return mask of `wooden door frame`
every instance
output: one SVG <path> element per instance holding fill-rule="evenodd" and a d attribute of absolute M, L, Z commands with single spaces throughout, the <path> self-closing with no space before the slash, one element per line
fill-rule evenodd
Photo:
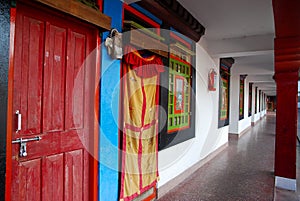
<path fill-rule="evenodd" d="M 18 6 L 10 8 L 10 28 L 9 51 L 9 61 L 8 84 L 8 94 L 7 115 L 6 154 L 6 167 L 5 190 L 5 200 L 9 201 L 12 197 L 11 193 L 12 181 L 12 143 L 14 113 L 13 110 L 14 76 L 14 63 L 15 55 L 14 51 L 15 45 L 15 36 L 16 28 L 15 30 L 16 22 L 17 10 Z M 93 128 L 94 132 L 93 143 L 94 146 L 93 151 L 94 152 L 89 154 L 95 158 L 90 160 L 90 198 L 94 201 L 98 200 L 98 180 L 99 170 L 98 166 L 99 156 L 98 157 L 99 149 L 99 122 L 98 124 L 99 116 L 100 91 L 99 86 L 100 75 L 101 55 L 101 39 L 98 28 L 95 34 L 96 40 L 96 55 L 95 84 L 95 89 L 94 100 L 94 111 L 89 115 L 95 115 L 94 123 Z M 30 4 L 31 5 L 38 7 L 38 9 L 49 10 L 45 6 L 37 5 L 36 3 Z M 61 12 L 56 10 L 50 9 L 59 14 Z"/>
<path fill-rule="evenodd" d="M 6 140 L 7 138 L 6 145 L 6 163 L 5 194 L 5 200 L 9 201 L 11 199 L 12 167 L 12 146 L 13 122 L 13 95 L 14 67 L 14 61 L 15 53 L 14 55 L 15 39 L 15 34 L 16 12 L 16 8 L 11 7 L 10 10 L 10 33 L 9 54 L 9 62 L 8 83 L 8 95 L 7 116 L 7 135 Z"/>

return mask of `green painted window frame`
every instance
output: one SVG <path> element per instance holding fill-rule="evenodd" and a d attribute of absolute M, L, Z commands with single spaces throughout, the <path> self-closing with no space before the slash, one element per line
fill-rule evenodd
<path fill-rule="evenodd" d="M 248 103 L 248 116 L 249 118 L 252 114 L 252 95 L 253 83 L 249 83 L 249 88 Z"/>
<path fill-rule="evenodd" d="M 219 97 L 218 116 L 218 128 L 220 128 L 229 125 L 229 119 L 230 97 L 230 70 L 234 62 L 234 58 L 221 58 L 220 61 L 220 66 L 219 73 L 220 77 L 219 82 Z"/>
<path fill-rule="evenodd" d="M 192 79 L 191 74 L 191 65 L 181 61 L 173 57 L 169 59 L 169 91 L 168 99 L 169 97 L 168 106 L 168 134 L 180 130 L 185 129 L 190 127 L 190 112 L 191 90 L 190 88 Z M 177 109 L 179 104 L 178 98 L 176 98 L 177 92 L 177 87 L 176 80 L 183 80 L 183 93 L 177 96 L 183 96 L 181 102 L 182 106 L 181 110 Z"/>
<path fill-rule="evenodd" d="M 240 75 L 240 81 L 239 96 L 239 120 L 240 120 L 244 119 L 244 114 L 245 98 L 245 80 L 247 75 Z"/>

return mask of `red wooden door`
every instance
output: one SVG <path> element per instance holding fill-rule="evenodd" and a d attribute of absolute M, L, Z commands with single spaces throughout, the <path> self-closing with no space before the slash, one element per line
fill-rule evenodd
<path fill-rule="evenodd" d="M 89 58 L 88 62 L 84 61 L 96 45 L 96 29 L 73 19 L 54 12 L 39 9 L 24 5 L 18 4 L 17 10 L 14 66 L 13 111 L 19 110 L 21 115 L 21 130 L 12 134 L 12 139 L 30 139 L 38 136 L 43 138 L 39 141 L 26 142 L 26 148 L 27 156 L 20 157 L 20 143 L 12 143 L 12 200 L 21 201 L 34 201 L 43 200 L 50 201 L 71 200 L 75 201 L 90 200 L 91 177 L 97 176 L 91 170 L 92 158 L 89 151 L 94 149 L 93 140 L 95 135 L 94 128 L 94 106 L 96 63 L 94 58 Z M 19 125 L 17 115 L 15 116 L 14 131 Z"/>

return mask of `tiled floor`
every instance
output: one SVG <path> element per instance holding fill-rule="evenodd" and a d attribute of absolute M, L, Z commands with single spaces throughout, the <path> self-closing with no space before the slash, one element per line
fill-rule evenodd
<path fill-rule="evenodd" d="M 274 156 L 275 134 L 275 115 L 268 115 L 243 136 L 238 140 L 233 140 L 229 142 L 229 147 L 209 162 L 203 166 L 182 183 L 159 200 L 160 201 L 233 201 L 272 201 L 274 198 Z M 275 197 L 277 201 L 289 201 L 298 200 L 298 195 L 294 192 L 285 191 L 276 189 Z"/>

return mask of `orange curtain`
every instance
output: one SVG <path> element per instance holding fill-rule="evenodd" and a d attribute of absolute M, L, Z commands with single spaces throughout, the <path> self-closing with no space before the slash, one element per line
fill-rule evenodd
<path fill-rule="evenodd" d="M 158 57 L 154 55 L 144 59 L 136 50 L 131 47 L 127 47 L 126 51 L 127 53 L 124 57 L 123 68 L 126 71 L 123 78 L 124 87 L 123 96 L 123 116 L 122 161 L 122 170 L 120 196 L 120 200 L 131 200 L 156 185 L 158 177 L 157 152 L 158 154 L 158 108 L 155 106 L 158 105 L 158 91 L 159 73 L 164 71 L 162 60 Z"/>

